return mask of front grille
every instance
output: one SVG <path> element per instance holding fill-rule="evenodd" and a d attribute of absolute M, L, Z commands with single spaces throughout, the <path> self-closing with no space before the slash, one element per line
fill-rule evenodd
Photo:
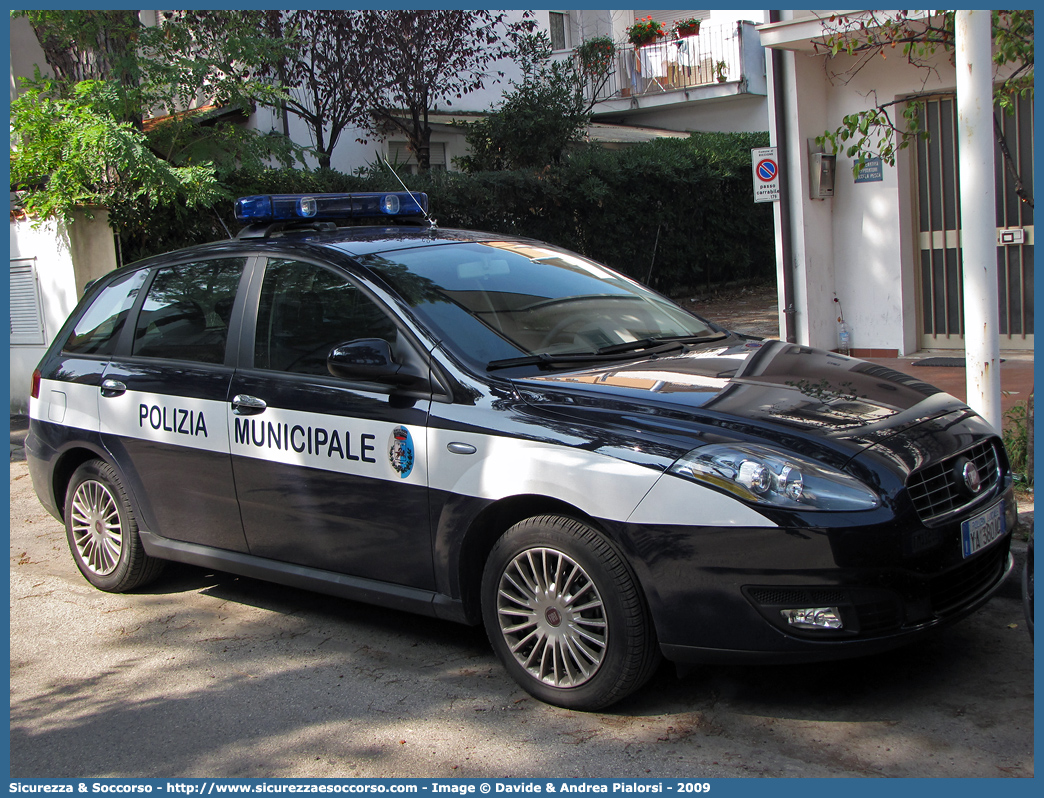
<path fill-rule="evenodd" d="M 749 591 L 752 599 L 759 604 L 770 605 L 784 605 L 793 607 L 808 606 L 821 606 L 837 604 L 848 601 L 846 593 L 837 589 L 825 588 L 752 588 Z"/>
<path fill-rule="evenodd" d="M 856 605 L 859 620 L 860 630 L 863 634 L 871 634 L 884 632 L 899 628 L 902 622 L 902 615 L 898 602 L 893 599 L 888 599 Z"/>
<path fill-rule="evenodd" d="M 972 504 L 993 491 L 1001 478 L 996 448 L 991 440 L 986 440 L 961 453 L 932 464 L 911 475 L 906 485 L 921 522 L 929 522 L 958 511 Z M 960 458 L 967 458 L 975 465 L 982 481 L 981 491 L 974 495 L 969 495 L 955 474 L 955 466 Z"/>
<path fill-rule="evenodd" d="M 997 543 L 993 549 L 971 559 L 953 570 L 932 579 L 929 586 L 932 609 L 936 615 L 945 615 L 949 610 L 964 605 L 985 591 L 997 581 L 1003 573 L 1008 553 L 1008 544 Z"/>

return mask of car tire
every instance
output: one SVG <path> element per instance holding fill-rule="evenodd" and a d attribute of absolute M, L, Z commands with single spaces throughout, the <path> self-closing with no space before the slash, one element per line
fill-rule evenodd
<path fill-rule="evenodd" d="M 163 569 L 164 562 L 146 554 L 138 533 L 138 526 L 132 507 L 116 470 L 103 460 L 95 459 L 82 464 L 74 472 L 66 493 L 65 520 L 67 538 L 74 561 L 82 574 L 95 587 L 108 592 L 124 592 L 140 587 L 157 577 Z"/>
<path fill-rule="evenodd" d="M 483 622 L 492 645 L 508 672 L 527 692 L 547 703 L 571 709 L 596 710 L 616 702 L 645 684 L 662 659 L 647 606 L 632 570 L 612 543 L 583 522 L 557 515 L 529 518 L 511 527 L 495 544 L 485 564 L 481 589 Z"/>

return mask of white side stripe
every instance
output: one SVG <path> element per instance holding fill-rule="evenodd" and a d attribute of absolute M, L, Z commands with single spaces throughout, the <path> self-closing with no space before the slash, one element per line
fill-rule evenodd
<path fill-rule="evenodd" d="M 776 524 L 752 508 L 733 498 L 677 476 L 665 473 L 626 520 L 636 524 L 673 524 L 724 527 L 776 527 Z"/>
<path fill-rule="evenodd" d="M 600 452 L 530 440 L 432 429 L 429 433 L 431 487 L 459 495 L 466 495 L 495 501 L 510 496 L 531 494 L 559 499 L 593 517 L 636 523 L 729 526 L 776 526 L 770 520 L 735 499 L 686 480 Z M 454 442 L 470 444 L 476 448 L 476 454 L 462 455 L 451 453 L 447 447 Z"/>
<path fill-rule="evenodd" d="M 128 391 L 121 395 L 113 397 L 100 397 L 99 402 L 102 433 L 215 452 L 228 452 L 229 442 L 226 414 L 227 402 L 147 393 L 134 391 Z"/>
<path fill-rule="evenodd" d="M 316 468 L 375 479 L 389 480 L 422 486 L 427 482 L 427 461 L 426 442 L 423 428 L 380 421 L 270 408 L 255 416 L 231 416 L 231 450 L 233 454 L 304 467 Z"/>
<path fill-rule="evenodd" d="M 51 380 L 41 380 L 39 399 L 30 399 L 29 414 L 33 419 L 63 424 L 65 426 L 95 431 L 99 430 L 98 413 L 99 388 L 95 386 Z"/>
<path fill-rule="evenodd" d="M 229 402 L 184 398 L 130 391 L 118 397 L 101 398 L 98 387 L 44 379 L 39 398 L 30 402 L 30 417 L 45 421 L 61 415 L 63 425 L 131 438 L 212 451 L 378 479 L 398 481 L 491 501 L 519 495 L 537 495 L 559 499 L 594 517 L 630 523 L 762 527 L 776 525 L 750 507 L 722 493 L 662 472 L 659 467 L 641 466 L 610 454 L 567 445 L 503 436 L 432 429 L 382 422 L 271 408 L 256 416 L 233 416 Z M 451 442 L 474 445 L 475 454 L 455 454 L 447 448 Z"/>

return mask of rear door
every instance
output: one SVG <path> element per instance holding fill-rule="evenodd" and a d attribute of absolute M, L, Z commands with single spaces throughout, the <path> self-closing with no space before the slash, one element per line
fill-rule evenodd
<path fill-rule="evenodd" d="M 240 311 L 235 302 L 248 260 L 247 256 L 213 258 L 159 267 L 150 276 L 128 347 L 125 341 L 105 369 L 100 389 L 99 412 L 103 440 L 132 485 L 147 529 L 163 537 L 237 551 L 246 550 L 232 475 L 226 410 Z"/>
<path fill-rule="evenodd" d="M 381 338 L 389 342 L 398 359 L 424 360 L 420 350 L 375 296 L 339 270 L 317 263 L 270 257 L 253 295 L 254 324 L 245 326 L 238 370 L 233 378 L 228 415 L 234 473 L 246 535 L 252 555 L 428 590 L 434 587 L 425 451 L 430 395 L 400 393 L 378 383 L 352 382 L 331 376 L 325 358 L 336 345 L 362 338 Z"/>

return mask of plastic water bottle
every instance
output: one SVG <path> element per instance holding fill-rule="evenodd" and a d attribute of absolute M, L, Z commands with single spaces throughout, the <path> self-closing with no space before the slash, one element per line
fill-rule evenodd
<path fill-rule="evenodd" d="M 841 321 L 839 324 L 839 354 L 847 356 L 850 354 L 850 350 L 851 334 L 845 322 Z"/>

